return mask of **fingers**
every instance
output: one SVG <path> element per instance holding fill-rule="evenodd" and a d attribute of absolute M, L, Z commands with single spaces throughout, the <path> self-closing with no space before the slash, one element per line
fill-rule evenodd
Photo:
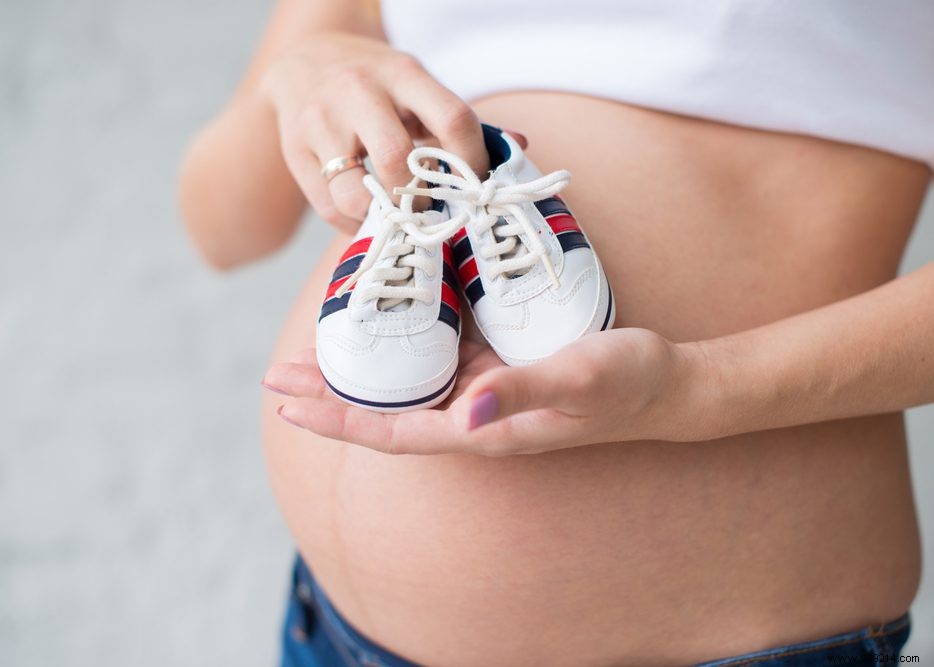
<path fill-rule="evenodd" d="M 324 220 L 344 233 L 353 235 L 359 227 L 360 222 L 352 217 L 342 213 L 335 204 L 327 184 L 321 173 L 321 165 L 309 146 L 307 132 L 303 123 L 297 121 L 280 128 L 281 149 L 286 163 L 297 184 L 316 213 Z"/>
<path fill-rule="evenodd" d="M 568 391 L 574 388 L 569 385 L 567 370 L 547 360 L 523 367 L 501 368 L 488 371 L 475 380 L 468 393 L 470 400 L 468 428 L 472 430 L 519 413 L 535 410 L 565 407 Z"/>
<path fill-rule="evenodd" d="M 479 120 L 469 105 L 430 76 L 414 59 L 404 69 L 404 75 L 393 81 L 391 91 L 397 99 L 416 115 L 429 132 L 439 140 L 441 147 L 462 157 L 476 173 L 483 174 L 489 169 L 489 157 L 485 147 Z"/>
<path fill-rule="evenodd" d="M 451 440 L 438 437 L 438 433 L 452 432 L 454 414 L 448 411 L 436 410 L 420 410 L 415 412 L 398 414 L 382 414 L 349 405 L 336 398 L 327 387 L 317 365 L 314 350 L 310 349 L 301 352 L 286 363 L 273 364 L 267 372 L 262 382 L 264 387 L 276 393 L 293 397 L 278 409 L 279 416 L 292 425 L 307 429 L 322 436 L 365 446 L 388 453 L 432 454 L 453 451 Z M 466 435 L 465 429 L 460 428 L 461 434 Z"/>
<path fill-rule="evenodd" d="M 361 74 L 347 79 L 343 95 L 348 104 L 349 111 L 342 123 L 335 123 L 326 116 L 318 119 L 310 130 L 312 137 L 311 144 L 321 163 L 335 157 L 364 153 L 369 156 L 377 177 L 385 189 L 391 193 L 393 187 L 407 184 L 411 179 L 405 160 L 414 147 L 412 139 L 388 93 L 367 77 Z M 338 210 L 344 215 L 361 220 L 365 217 L 372 197 L 361 181 L 365 171 L 360 167 L 336 175 L 329 181 L 329 192 Z"/>
<path fill-rule="evenodd" d="M 312 173 L 312 166 L 326 164 L 331 158 L 367 153 L 378 179 L 387 191 L 408 183 L 412 178 L 405 161 L 414 147 L 411 130 L 423 128 L 437 139 L 442 148 L 462 157 L 480 175 L 489 169 L 489 159 L 478 118 L 468 104 L 436 81 L 415 60 L 402 58 L 389 84 L 380 81 L 375 74 L 355 70 L 342 80 L 341 96 L 345 103 L 343 114 L 338 115 L 336 110 L 323 107 L 309 108 L 303 116 L 312 156 L 299 156 L 296 162 L 302 161 L 304 187 L 320 208 L 333 209 L 328 220 L 339 220 L 343 230 L 347 229 L 347 220 L 363 221 L 372 198 L 362 182 L 365 169 L 355 168 L 336 175 L 328 182 Z M 521 146 L 528 144 L 522 135 L 511 132 Z"/>
<path fill-rule="evenodd" d="M 387 192 L 392 192 L 393 187 L 406 185 L 412 177 L 406 162 L 408 155 L 414 147 L 409 131 L 400 118 L 390 97 L 384 92 L 380 94 L 373 93 L 366 101 L 355 106 L 354 124 L 358 135 L 369 156 L 377 177 Z"/>
<path fill-rule="evenodd" d="M 322 114 L 309 124 L 308 131 L 309 143 L 320 164 L 325 166 L 331 159 L 348 156 L 362 155 L 364 150 L 352 127 L 342 127 L 332 121 L 329 116 Z M 318 178 L 325 182 L 330 196 L 340 214 L 361 222 L 366 215 L 372 197 L 363 184 L 364 168 L 360 165 L 337 174 L 326 181 L 320 173 Z"/>
<path fill-rule="evenodd" d="M 267 372 L 262 382 L 263 386 L 277 393 L 298 397 L 320 398 L 325 396 L 328 391 L 316 364 L 280 363 L 272 366 Z"/>
<path fill-rule="evenodd" d="M 383 414 L 345 404 L 332 396 L 322 398 L 306 398 L 289 401 L 281 406 L 278 411 L 281 418 L 292 425 L 307 429 L 324 437 L 364 446 L 387 454 L 426 454 L 449 453 L 457 443 L 438 437 L 439 433 L 448 432 L 452 429 L 450 412 L 440 410 L 422 410 L 399 414 Z"/>
<path fill-rule="evenodd" d="M 332 395 L 323 380 L 311 351 L 306 351 L 292 361 L 271 366 L 262 383 L 270 391 L 292 397 L 277 409 L 279 416 L 288 423 L 325 437 L 363 446 L 388 454 L 408 454 L 471 453 L 489 456 L 500 456 L 548 450 L 558 443 L 574 439 L 574 418 L 559 411 L 530 408 L 541 401 L 516 397 L 535 390 L 530 387 L 541 381 L 540 377 L 525 374 L 526 369 L 510 369 L 505 381 L 498 371 L 489 372 L 473 383 L 485 387 L 472 400 L 465 396 L 455 400 L 445 409 L 431 409 L 395 414 L 383 414 L 346 404 Z M 538 399 L 546 394 L 533 394 Z M 552 382 L 556 393 L 558 383 Z"/>
<path fill-rule="evenodd" d="M 524 151 L 528 148 L 528 140 L 526 136 L 514 130 L 507 129 L 503 128 L 504 132 L 510 135 L 515 140 Z"/>

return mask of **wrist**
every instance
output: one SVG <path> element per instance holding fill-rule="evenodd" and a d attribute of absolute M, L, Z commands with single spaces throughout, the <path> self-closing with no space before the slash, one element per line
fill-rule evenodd
<path fill-rule="evenodd" d="M 670 434 L 670 440 L 687 442 L 711 440 L 729 435 L 733 432 L 731 419 L 736 416 L 730 404 L 732 370 L 735 366 L 735 353 L 729 346 L 715 340 L 675 344 L 675 363 L 674 382 L 676 386 L 676 405 L 669 414 L 670 425 L 674 432 Z"/>

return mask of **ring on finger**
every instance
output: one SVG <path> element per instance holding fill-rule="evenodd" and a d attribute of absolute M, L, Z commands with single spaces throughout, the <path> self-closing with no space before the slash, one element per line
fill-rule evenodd
<path fill-rule="evenodd" d="M 322 175 L 328 182 L 341 173 L 355 168 L 364 166 L 364 156 L 355 154 L 340 156 L 328 160 L 324 165 L 321 171 Z"/>

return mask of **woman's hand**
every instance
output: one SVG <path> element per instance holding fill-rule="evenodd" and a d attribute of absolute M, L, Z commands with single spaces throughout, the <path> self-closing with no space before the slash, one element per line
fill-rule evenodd
<path fill-rule="evenodd" d="M 604 442 L 644 439 L 679 440 L 704 439 L 706 364 L 699 347 L 675 345 L 655 333 L 641 329 L 619 329 L 590 335 L 535 365 L 511 368 L 503 365 L 489 347 L 470 340 L 462 340 L 461 367 L 452 395 L 441 408 L 392 415 L 382 414 L 347 405 L 330 394 L 317 367 L 313 349 L 302 354 L 292 363 L 274 365 L 263 380 L 267 388 L 294 397 L 278 409 L 281 417 L 289 423 L 328 437 L 395 454 L 471 453 L 496 456 L 538 452 Z"/>
<path fill-rule="evenodd" d="M 413 147 L 413 139 L 434 137 L 442 147 L 463 157 L 481 174 L 489 167 L 478 119 L 468 105 L 432 78 L 413 57 L 394 50 L 379 40 L 340 33 L 317 33 L 276 61 L 265 73 L 260 90 L 276 110 L 283 156 L 293 176 L 317 214 L 345 233 L 354 233 L 365 215 L 371 197 L 362 184 L 363 168 L 350 169 L 326 181 L 321 174 L 322 167 L 331 158 L 367 153 L 379 178 L 388 191 L 411 180 L 405 159 Z"/>

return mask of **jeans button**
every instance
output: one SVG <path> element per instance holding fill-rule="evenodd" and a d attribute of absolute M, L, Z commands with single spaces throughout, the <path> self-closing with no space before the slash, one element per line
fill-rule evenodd
<path fill-rule="evenodd" d="M 308 636 L 304 629 L 297 625 L 291 627 L 290 632 L 292 639 L 299 643 L 303 643 L 307 642 Z"/>

